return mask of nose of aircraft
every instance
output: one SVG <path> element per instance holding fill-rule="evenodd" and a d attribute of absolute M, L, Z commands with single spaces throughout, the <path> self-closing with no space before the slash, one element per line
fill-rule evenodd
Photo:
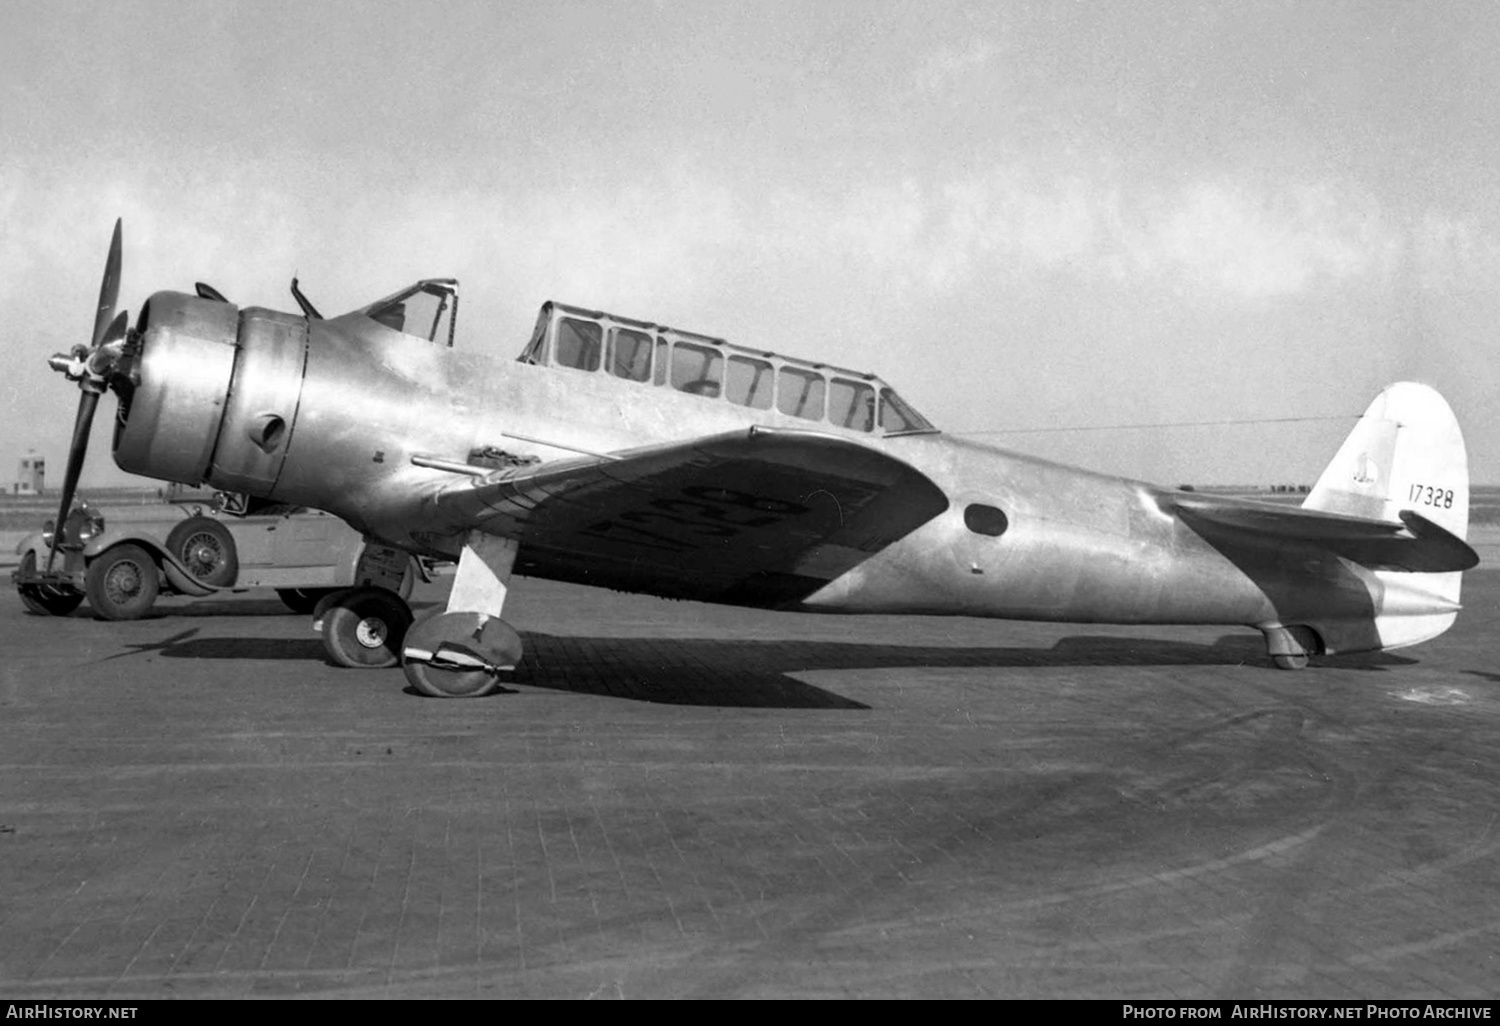
<path fill-rule="evenodd" d="M 93 333 L 89 344 L 78 344 L 68 353 L 57 353 L 47 361 L 51 368 L 78 382 L 81 393 L 67 460 L 56 523 L 63 524 L 71 507 L 86 453 L 94 415 L 100 397 L 123 352 L 128 314 L 116 311 L 121 272 L 122 222 L 117 218 L 102 279 Z M 48 570 L 52 565 L 56 550 L 55 546 L 49 551 Z"/>

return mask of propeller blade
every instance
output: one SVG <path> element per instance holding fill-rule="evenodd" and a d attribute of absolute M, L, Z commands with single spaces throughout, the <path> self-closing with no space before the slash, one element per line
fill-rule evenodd
<path fill-rule="evenodd" d="M 59 509 L 54 528 L 53 543 L 48 553 L 47 569 L 51 570 L 62 535 L 63 528 L 72 503 L 88 446 L 93 418 L 99 399 L 98 392 L 86 389 L 81 392 L 72 440 L 69 451 Z"/>
<path fill-rule="evenodd" d="M 49 366 L 67 371 L 77 368 L 81 391 L 53 536 L 53 544 L 49 547 L 47 570 L 52 568 L 86 455 L 94 416 L 104 384 L 100 380 L 115 358 L 126 333 L 128 314 L 116 314 L 122 263 L 122 219 L 117 217 L 101 283 L 95 322 L 89 347 L 75 346 L 71 361 L 60 354 L 49 361 Z M 111 352 L 101 349 L 107 343 L 113 345 Z M 89 370 L 97 376 L 93 380 L 89 376 Z"/>
<path fill-rule="evenodd" d="M 122 220 L 117 218 L 102 280 L 91 346 L 96 347 L 100 344 L 109 325 L 114 320 L 121 276 Z"/>
<path fill-rule="evenodd" d="M 218 302 L 228 303 L 227 298 L 216 289 L 204 282 L 195 282 L 195 289 L 196 295 L 201 298 Z"/>

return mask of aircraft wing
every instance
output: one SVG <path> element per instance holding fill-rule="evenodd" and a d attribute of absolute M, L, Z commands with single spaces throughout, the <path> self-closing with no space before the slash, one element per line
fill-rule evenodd
<path fill-rule="evenodd" d="M 862 444 L 818 433 L 757 428 L 690 441 L 500 472 L 446 489 L 434 497 L 438 522 L 520 539 L 516 571 L 671 597 L 758 606 L 792 605 L 945 510 L 949 502 L 939 487 L 909 464 Z"/>
<path fill-rule="evenodd" d="M 1479 555 L 1463 540 L 1432 521 L 1410 510 L 1399 512 L 1400 524 L 1299 508 L 1193 496 L 1174 496 L 1170 502 L 1181 519 L 1207 540 L 1246 545 L 1313 546 L 1371 568 L 1415 572 L 1440 572 L 1466 570 L 1478 565 Z"/>

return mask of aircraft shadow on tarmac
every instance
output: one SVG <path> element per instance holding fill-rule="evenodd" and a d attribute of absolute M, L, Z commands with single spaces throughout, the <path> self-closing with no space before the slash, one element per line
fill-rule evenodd
<path fill-rule="evenodd" d="M 868 706 L 796 679 L 792 674 L 826 670 L 866 671 L 898 669 L 1225 666 L 1243 664 L 1270 668 L 1261 638 L 1248 634 L 1224 635 L 1211 644 L 1147 638 L 1077 636 L 1062 638 L 1049 648 L 931 646 L 804 640 L 785 641 L 643 637 L 580 637 L 527 632 L 523 663 L 504 680 L 508 683 L 576 693 L 604 695 L 665 704 L 733 707 L 862 709 Z M 257 660 L 326 662 L 321 642 L 315 639 L 199 637 L 195 628 L 158 642 L 134 644 L 113 659 L 149 651 L 168 658 Z M 1330 668 L 1376 670 L 1413 664 L 1415 660 L 1386 653 L 1368 653 L 1329 660 Z"/>

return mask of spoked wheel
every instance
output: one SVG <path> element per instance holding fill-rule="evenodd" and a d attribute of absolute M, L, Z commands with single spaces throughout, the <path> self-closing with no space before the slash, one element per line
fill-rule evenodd
<path fill-rule="evenodd" d="M 398 665 L 403 642 L 412 622 L 411 610 L 400 597 L 384 589 L 372 587 L 359 587 L 340 592 L 323 600 L 319 605 L 322 609 L 321 629 L 325 650 L 335 665 L 354 668 L 384 668 Z"/>
<path fill-rule="evenodd" d="M 110 549 L 96 558 L 89 565 L 86 577 L 86 587 L 89 603 L 96 615 L 108 620 L 127 620 L 140 618 L 150 610 L 159 592 L 158 568 L 152 558 L 144 549 L 132 544 L 123 544 Z"/>
<path fill-rule="evenodd" d="M 82 603 L 84 596 L 70 588 L 40 584 L 19 584 L 16 589 L 22 601 L 28 610 L 38 615 L 65 616 L 71 613 Z M 36 571 L 36 554 L 28 551 L 22 561 L 22 575 L 30 575 Z"/>
<path fill-rule="evenodd" d="M 221 587 L 232 585 L 237 577 L 237 554 L 231 534 L 223 524 L 207 517 L 193 517 L 177 525 L 168 536 L 167 548 L 187 569 L 193 578 L 206 585 Z"/>
<path fill-rule="evenodd" d="M 410 684 L 420 692 L 431 697 L 454 698 L 482 697 L 500 687 L 499 673 L 514 668 L 521 658 L 522 644 L 517 631 L 502 620 L 470 612 L 449 612 L 433 617 L 415 626 L 406 637 L 403 655 L 403 669 Z"/>

